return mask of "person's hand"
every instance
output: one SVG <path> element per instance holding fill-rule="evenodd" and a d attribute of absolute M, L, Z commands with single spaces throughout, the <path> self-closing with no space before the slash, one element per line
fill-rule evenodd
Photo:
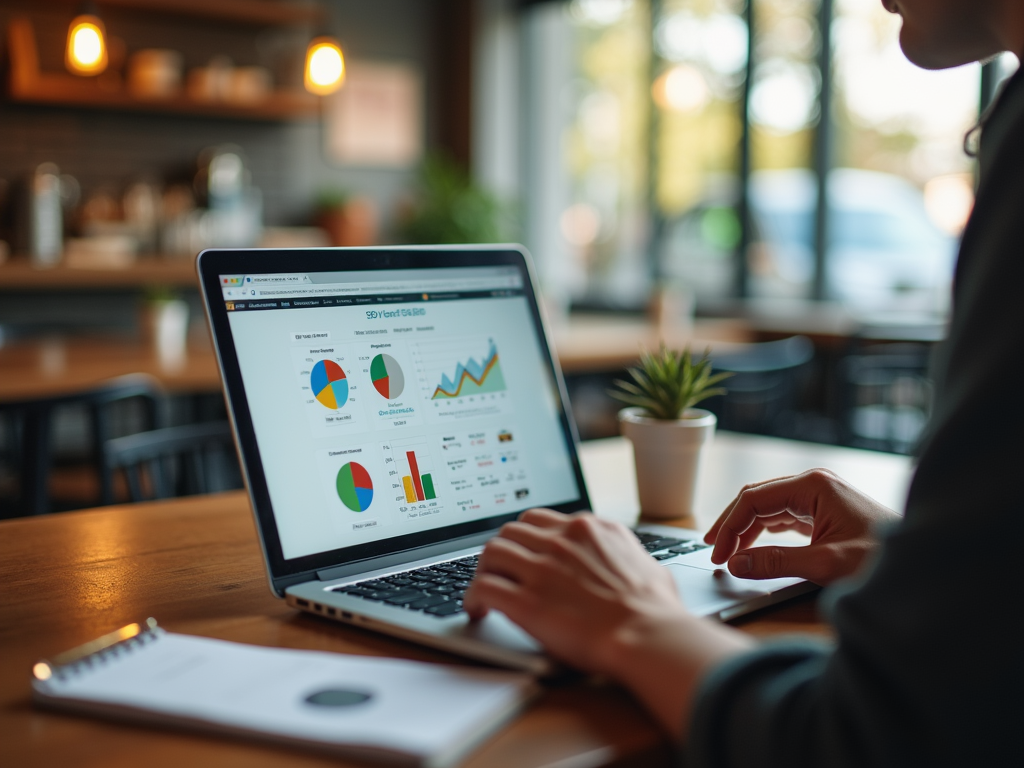
<path fill-rule="evenodd" d="M 715 545 L 711 558 L 714 564 L 728 563 L 729 570 L 735 576 L 754 579 L 799 577 L 824 585 L 856 572 L 868 554 L 877 547 L 879 527 L 900 519 L 898 514 L 867 496 L 828 470 L 814 469 L 800 474 L 746 486 L 718 519 L 704 537 L 706 543 Z M 811 537 L 810 544 L 800 547 L 778 546 L 751 547 L 762 531 L 775 531 L 796 530 Z"/>
<path fill-rule="evenodd" d="M 678 613 L 683 610 L 670 574 L 645 551 L 634 534 L 625 527 L 589 514 L 564 515 L 547 509 L 534 509 L 524 512 L 519 521 L 507 524 L 484 548 L 474 579 L 464 598 L 464 607 L 473 619 L 482 617 L 490 607 L 501 611 L 540 641 L 553 656 L 589 672 L 608 673 L 612 665 L 609 655 L 615 636 L 643 616 Z"/>
<path fill-rule="evenodd" d="M 552 656 L 578 669 L 607 676 L 628 686 L 672 735 L 681 738 L 688 724 L 690 704 L 700 675 L 716 662 L 750 647 L 751 641 L 736 630 L 688 615 L 679 599 L 670 573 L 644 550 L 633 533 L 621 525 L 586 514 L 566 515 L 543 509 L 525 511 L 518 522 L 508 524 L 484 547 L 474 579 L 465 595 L 464 606 L 472 619 L 481 619 L 491 608 L 500 611 L 538 640 Z"/>

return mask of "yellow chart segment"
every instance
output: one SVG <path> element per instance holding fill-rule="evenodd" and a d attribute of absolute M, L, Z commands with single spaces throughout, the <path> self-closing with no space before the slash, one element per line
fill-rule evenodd
<path fill-rule="evenodd" d="M 411 476 L 404 476 L 402 479 L 404 491 L 406 496 L 407 503 L 413 503 L 417 502 L 417 497 Z"/>

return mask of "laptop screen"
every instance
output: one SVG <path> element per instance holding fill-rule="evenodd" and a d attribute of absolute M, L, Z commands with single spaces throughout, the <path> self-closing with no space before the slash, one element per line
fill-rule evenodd
<path fill-rule="evenodd" d="M 218 275 L 231 335 L 284 560 L 289 560 L 403 536 L 514 513 L 533 506 L 555 506 L 582 498 L 562 417 L 560 394 L 537 330 L 523 271 L 515 265 L 434 268 Z"/>

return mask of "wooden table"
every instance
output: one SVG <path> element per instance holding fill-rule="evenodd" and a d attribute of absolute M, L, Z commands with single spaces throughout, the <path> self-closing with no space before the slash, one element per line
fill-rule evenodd
<path fill-rule="evenodd" d="M 246 496 L 233 493 L 0 522 L 0 741 L 0 765 L 68 765 L 119 768 L 174 766 L 339 766 L 337 761 L 301 751 L 44 712 L 29 703 L 30 665 L 119 626 L 153 615 L 169 630 L 264 645 L 462 663 L 456 658 L 293 611 L 269 593 Z M 534 766 L 670 765 L 671 757 L 666 741 L 650 719 L 626 694 L 612 687 L 573 682 L 550 688 L 528 711 L 468 759 L 467 766 L 522 768 Z M 884 503 L 899 506 L 909 473 L 909 463 L 902 457 L 721 433 L 709 454 L 696 511 L 702 526 L 712 519 L 743 482 L 820 465 L 828 466 L 865 485 Z M 631 521 L 637 510 L 629 444 L 619 438 L 583 445 L 582 458 L 597 513 Z M 796 631 L 828 632 L 816 619 L 812 595 L 735 622 L 744 630 L 761 636 Z"/>
<path fill-rule="evenodd" d="M 13 401 L 70 394 L 90 389 L 108 380 L 130 373 L 146 373 L 158 380 L 170 394 L 216 393 L 220 391 L 220 376 L 211 344 L 204 337 L 190 338 L 183 355 L 160 355 L 155 344 L 130 338 L 114 337 L 50 337 L 14 342 L 0 347 L 0 401 Z"/>

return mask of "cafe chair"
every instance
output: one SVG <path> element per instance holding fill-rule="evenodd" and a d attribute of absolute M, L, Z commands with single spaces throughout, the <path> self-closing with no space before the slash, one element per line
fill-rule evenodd
<path fill-rule="evenodd" d="M 719 428 L 739 432 L 792 437 L 795 427 L 800 390 L 814 355 L 813 343 L 802 335 L 781 340 L 747 345 L 734 352 L 711 353 L 712 364 L 714 372 L 730 372 L 734 374 L 721 383 L 728 392 L 723 396 L 716 396 L 698 405 L 717 414 Z"/>
<path fill-rule="evenodd" d="M 894 343 L 861 347 L 859 354 L 848 355 L 840 363 L 843 441 L 849 446 L 905 454 L 912 452 L 929 417 L 932 397 L 932 384 L 928 374 L 930 351 L 924 344 Z"/>
<path fill-rule="evenodd" d="M 106 463 L 112 473 L 122 472 L 125 478 L 130 500 L 134 502 L 221 491 L 243 487 L 230 425 L 226 420 L 165 428 L 108 440 L 105 447 Z M 112 477 L 107 487 L 113 487 L 114 481 Z"/>
<path fill-rule="evenodd" d="M 56 413 L 65 409 L 84 409 L 88 419 L 90 448 L 88 462 L 94 468 L 100 488 L 100 498 L 105 502 L 113 497 L 104 446 L 112 436 L 118 415 L 115 410 L 134 400 L 142 405 L 142 425 L 145 430 L 158 427 L 164 398 L 159 382 L 146 374 L 131 374 L 107 381 L 100 385 L 83 391 L 41 398 L 0 403 L 0 419 L 6 421 L 14 450 L 11 461 L 19 482 L 18 497 L 14 503 L 13 514 L 8 512 L 0 516 L 35 515 L 51 512 L 50 482 L 54 460 L 54 425 Z"/>

